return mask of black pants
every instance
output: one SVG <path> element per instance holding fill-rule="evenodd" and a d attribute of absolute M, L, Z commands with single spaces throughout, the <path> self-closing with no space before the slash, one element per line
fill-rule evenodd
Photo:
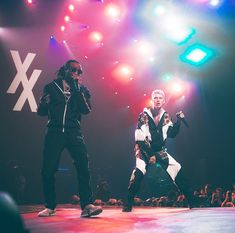
<path fill-rule="evenodd" d="M 92 203 L 92 194 L 90 184 L 90 179 L 88 159 L 86 147 L 84 143 L 83 137 L 79 131 L 75 131 L 64 133 L 57 131 L 53 131 L 49 130 L 45 137 L 44 146 L 43 157 L 42 174 L 43 188 L 44 196 L 46 204 L 44 205 L 48 208 L 53 209 L 56 207 L 55 178 L 55 174 L 57 171 L 59 164 L 62 151 L 66 148 L 69 152 L 74 162 L 75 169 L 76 169 L 79 188 L 80 204 L 82 209 L 88 204 Z"/>
<path fill-rule="evenodd" d="M 171 179 L 177 186 L 181 192 L 185 195 L 191 205 L 192 200 L 193 202 L 192 192 L 189 185 L 182 168 L 179 171 L 176 176 L 175 181 L 173 181 L 167 170 L 167 169 L 169 165 L 169 158 L 167 153 L 157 153 L 156 155 L 156 159 L 157 161 L 162 167 L 166 172 L 166 173 L 169 177 L 170 181 Z M 141 182 L 143 179 L 144 175 L 142 171 L 137 167 L 133 170 L 129 184 L 128 190 L 128 194 L 126 199 L 124 205 L 127 206 L 131 207 L 133 204 L 133 200 L 140 188 Z M 148 161 L 144 161 L 146 162 L 146 170 L 148 170 Z"/>

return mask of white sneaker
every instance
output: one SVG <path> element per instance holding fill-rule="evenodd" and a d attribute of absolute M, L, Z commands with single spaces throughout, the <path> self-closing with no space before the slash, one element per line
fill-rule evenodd
<path fill-rule="evenodd" d="M 102 211 L 102 207 L 98 206 L 95 206 L 91 204 L 88 205 L 83 209 L 81 213 L 81 217 L 87 217 L 94 216 L 100 214 L 103 210 Z"/>
<path fill-rule="evenodd" d="M 54 216 L 56 212 L 57 211 L 47 208 L 45 208 L 45 209 L 41 211 L 38 213 L 38 217 L 47 217 Z"/>

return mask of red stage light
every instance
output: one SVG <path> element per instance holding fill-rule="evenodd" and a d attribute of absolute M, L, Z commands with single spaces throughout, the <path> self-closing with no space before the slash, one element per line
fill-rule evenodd
<path fill-rule="evenodd" d="M 131 65 L 123 64 L 118 65 L 114 70 L 113 73 L 114 77 L 118 79 L 120 82 L 125 83 L 126 83 L 132 80 L 131 78 L 132 78 L 134 71 L 133 67 L 129 66 Z"/>

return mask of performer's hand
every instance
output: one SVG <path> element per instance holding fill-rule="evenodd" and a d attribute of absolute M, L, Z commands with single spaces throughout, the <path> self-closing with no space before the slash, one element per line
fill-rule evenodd
<path fill-rule="evenodd" d="M 176 114 L 178 120 L 176 121 L 182 121 L 186 127 L 189 127 L 189 125 L 186 120 L 185 117 L 184 113 L 181 111 L 177 113 Z"/>
<path fill-rule="evenodd" d="M 80 87 L 80 92 L 83 93 L 86 98 L 90 98 L 91 96 L 91 95 L 89 90 L 86 86 L 82 85 Z"/>
<path fill-rule="evenodd" d="M 181 111 L 180 111 L 176 113 L 177 118 L 182 119 L 185 117 L 184 113 Z"/>
<path fill-rule="evenodd" d="M 156 162 L 156 157 L 155 156 L 151 156 L 149 159 L 149 164 L 155 164 Z"/>
<path fill-rule="evenodd" d="M 40 98 L 40 102 L 43 104 L 49 104 L 50 100 L 50 95 L 49 94 L 45 94 Z"/>
<path fill-rule="evenodd" d="M 81 87 L 82 83 L 82 78 L 83 77 L 79 76 L 75 79 L 77 79 L 78 85 L 80 85 Z"/>

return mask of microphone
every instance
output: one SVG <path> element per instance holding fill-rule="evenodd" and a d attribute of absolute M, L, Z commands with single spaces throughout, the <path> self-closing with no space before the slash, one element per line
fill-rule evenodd
<path fill-rule="evenodd" d="M 184 116 L 183 118 L 179 116 L 181 115 L 180 114 L 183 112 L 180 112 L 175 115 L 179 118 L 177 119 L 179 119 L 183 122 L 186 127 L 189 128 L 189 125 Z"/>
<path fill-rule="evenodd" d="M 80 89 L 80 85 L 78 85 L 78 81 L 75 79 L 73 79 L 75 91 L 79 91 Z"/>

